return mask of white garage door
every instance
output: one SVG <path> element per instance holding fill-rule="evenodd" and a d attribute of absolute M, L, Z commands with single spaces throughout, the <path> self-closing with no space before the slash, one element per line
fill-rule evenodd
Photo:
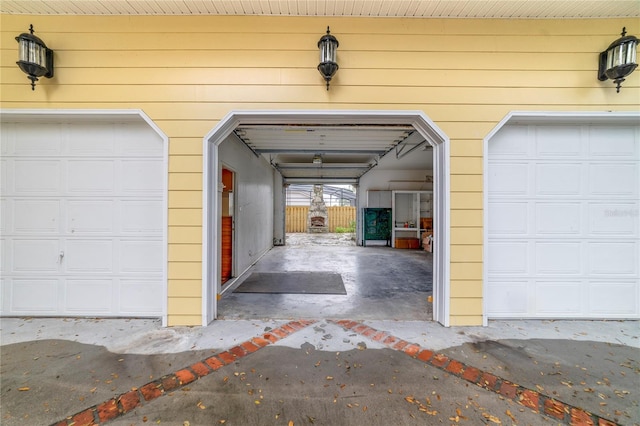
<path fill-rule="evenodd" d="M 594 125 L 506 125 L 488 143 L 488 218 L 487 317 L 549 318 L 639 318 L 640 313 L 640 129 L 637 124 L 612 126 Z"/>
<path fill-rule="evenodd" d="M 1 315 L 130 316 L 160 316 L 163 311 L 163 140 L 145 124 L 131 123 L 26 124 L 5 122 L 2 126 L 1 143 L 1 248 L 2 256 Z"/>

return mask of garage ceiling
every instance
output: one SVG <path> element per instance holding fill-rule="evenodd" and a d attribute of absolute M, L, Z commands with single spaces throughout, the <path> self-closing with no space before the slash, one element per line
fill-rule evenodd
<path fill-rule="evenodd" d="M 0 5 L 0 13 L 25 14 L 110 15 L 264 15 L 287 16 L 341 16 L 439 18 L 494 18 L 517 19 L 597 18 L 640 17 L 640 8 L 637 0 L 581 0 L 544 1 L 536 0 L 486 0 L 482 1 L 446 0 L 379 0 L 373 1 L 353 0 L 137 0 L 1 0 Z"/>
<path fill-rule="evenodd" d="M 321 182 L 354 182 L 372 168 L 377 166 L 382 158 L 397 168 L 408 169 L 431 169 L 432 165 L 430 147 L 425 140 L 412 126 L 402 125 L 314 125 L 242 125 L 235 129 L 234 134 L 241 140 L 257 155 L 262 155 L 281 173 L 287 182 L 304 182 L 308 183 Z"/>

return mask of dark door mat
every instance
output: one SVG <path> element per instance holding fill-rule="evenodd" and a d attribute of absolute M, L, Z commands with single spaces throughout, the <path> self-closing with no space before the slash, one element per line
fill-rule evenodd
<path fill-rule="evenodd" d="M 340 274 L 331 272 L 252 272 L 234 291 L 234 293 L 261 293 L 284 294 L 336 294 L 347 295 L 342 278 Z"/>

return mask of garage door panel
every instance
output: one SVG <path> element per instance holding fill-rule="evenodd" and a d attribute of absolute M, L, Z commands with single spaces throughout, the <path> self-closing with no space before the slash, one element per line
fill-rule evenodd
<path fill-rule="evenodd" d="M 516 236 L 517 235 L 523 236 L 528 234 L 529 210 L 527 202 L 514 203 L 494 201 L 489 203 L 491 214 L 489 217 L 489 232 L 493 235 L 507 234 Z"/>
<path fill-rule="evenodd" d="M 526 240 L 500 243 L 496 242 L 489 245 L 489 261 L 488 268 L 490 273 L 498 275 L 503 274 L 507 274 L 515 276 L 528 274 L 529 270 L 528 260 L 529 258 L 529 244 Z"/>
<path fill-rule="evenodd" d="M 607 235 L 612 236 L 639 237 L 639 232 L 640 222 L 638 219 L 638 213 L 640 210 L 640 202 L 633 203 L 589 203 L 589 229 L 588 231 L 590 235 L 599 236 Z"/>
<path fill-rule="evenodd" d="M 58 239 L 11 239 L 12 261 L 12 272 L 30 272 L 45 273 L 43 272 L 57 273 L 59 268 L 59 262 L 60 248 Z"/>
<path fill-rule="evenodd" d="M 638 180 L 638 165 L 627 163 L 605 164 L 594 163 L 590 165 L 589 184 L 589 195 L 594 196 L 637 196 L 640 183 Z"/>
<path fill-rule="evenodd" d="M 59 193 L 61 186 L 60 178 L 62 167 L 60 160 L 17 160 L 13 162 L 14 169 L 13 175 L 9 180 L 14 183 L 14 188 L 13 195 L 52 195 L 52 193 Z"/>
<path fill-rule="evenodd" d="M 116 169 L 114 160 L 69 160 L 67 165 L 68 169 L 66 186 L 69 194 L 78 195 L 89 195 L 93 196 L 100 195 L 112 195 L 116 186 L 114 179 Z"/>
<path fill-rule="evenodd" d="M 496 316 L 508 316 L 512 317 L 526 314 L 528 311 L 527 304 L 528 296 L 527 294 L 529 285 L 527 281 L 513 281 L 503 282 L 496 280 L 490 284 L 489 292 L 493 297 L 487 300 L 487 309 Z"/>
<path fill-rule="evenodd" d="M 550 195 L 557 196 L 577 196 L 581 194 L 581 182 L 582 166 L 578 163 L 538 163 L 535 167 L 535 196 L 546 196 Z"/>
<path fill-rule="evenodd" d="M 163 146 L 161 141 L 155 135 L 150 133 L 148 129 L 144 129 L 139 126 L 134 126 L 126 125 L 119 126 L 116 132 L 118 134 L 117 141 L 117 152 L 121 155 L 128 158 L 133 157 L 138 157 L 143 156 L 149 158 L 163 159 Z"/>
<path fill-rule="evenodd" d="M 4 236 L 9 233 L 13 226 L 13 217 L 12 213 L 13 209 L 13 200 L 12 199 L 0 199 L 0 235 Z"/>
<path fill-rule="evenodd" d="M 163 248 L 162 241 L 137 241 L 123 240 L 120 244 L 120 257 L 121 272 L 132 272 L 136 273 L 149 272 L 153 272 L 158 273 L 162 272 L 162 264 Z"/>
<path fill-rule="evenodd" d="M 13 174 L 8 172 L 9 162 L 3 159 L 0 159 L 0 195 L 7 196 L 10 189 L 8 184 L 7 186 L 8 178 Z"/>
<path fill-rule="evenodd" d="M 580 203 L 535 203 L 535 210 L 536 222 L 535 233 L 537 236 L 556 235 L 560 234 L 570 236 L 575 236 L 581 234 L 581 227 L 582 219 L 581 217 L 582 207 Z"/>
<path fill-rule="evenodd" d="M 529 126 L 520 126 L 515 125 L 511 126 L 505 127 L 491 139 L 491 143 L 488 148 L 491 158 L 497 159 L 506 158 L 527 158 L 528 154 L 528 150 L 530 145 L 528 136 L 529 130 Z"/>
<path fill-rule="evenodd" d="M 591 312 L 612 315 L 618 315 L 626 317 L 632 315 L 640 310 L 639 303 L 640 296 L 638 282 L 589 282 L 589 308 Z"/>
<path fill-rule="evenodd" d="M 113 311 L 113 280 L 109 279 L 66 279 L 65 298 L 65 310 L 69 312 L 75 312 L 81 314 L 105 314 Z"/>
<path fill-rule="evenodd" d="M 82 234 L 109 234 L 115 232 L 114 217 L 115 202 L 111 200 L 102 200 L 78 201 L 74 200 L 67 203 L 67 219 L 66 232 L 77 235 Z"/>
<path fill-rule="evenodd" d="M 11 270 L 8 268 L 11 263 L 10 259 L 11 255 L 11 251 L 7 249 L 7 240 L 3 238 L 0 238 L 0 276 L 3 276 L 3 272 Z M 2 305 L 0 303 L 0 308 Z"/>
<path fill-rule="evenodd" d="M 114 242 L 110 240 L 67 240 L 64 261 L 65 271 L 71 273 L 83 272 L 102 273 L 108 273 L 113 272 L 113 249 Z"/>
<path fill-rule="evenodd" d="M 59 282 L 55 279 L 26 279 L 14 278 L 8 280 L 9 296 L 11 303 L 10 310 L 17 313 L 24 312 L 45 314 L 50 313 L 55 313 L 58 309 Z"/>
<path fill-rule="evenodd" d="M 529 166 L 525 163 L 495 163 L 491 165 L 491 171 L 489 175 L 490 187 L 490 195 L 493 196 L 515 195 L 526 196 L 528 193 Z"/>
<path fill-rule="evenodd" d="M 580 157 L 583 149 L 581 134 L 580 130 L 576 131 L 576 129 L 556 126 L 544 127 L 542 126 L 537 128 L 535 142 L 535 152 L 538 157 L 543 158 L 548 157 L 557 158 Z"/>
<path fill-rule="evenodd" d="M 589 153 L 592 158 L 618 158 L 625 159 L 638 157 L 638 145 L 635 141 L 635 128 L 631 126 L 621 127 L 590 127 L 589 132 Z"/>
<path fill-rule="evenodd" d="M 558 282 L 540 281 L 535 281 L 535 311 L 543 315 L 556 315 L 560 314 L 568 316 L 576 316 L 581 314 L 581 290 L 582 285 L 581 281 L 567 281 L 563 280 Z"/>
<path fill-rule="evenodd" d="M 553 242 L 537 242 L 535 245 L 535 258 L 536 264 L 534 273 L 537 275 L 553 274 L 570 275 L 578 275 L 581 271 L 581 244 L 577 242 L 573 243 Z"/>
<path fill-rule="evenodd" d="M 120 281 L 120 304 L 122 314 L 127 314 L 141 312 L 154 313 L 164 302 L 164 294 L 162 290 L 162 282 L 159 280 L 154 281 L 150 280 L 132 280 L 129 279 Z"/>
<path fill-rule="evenodd" d="M 118 223 L 121 223 L 122 232 L 127 233 L 138 233 L 145 232 L 161 236 L 163 223 L 162 203 L 159 201 L 125 201 L 120 202 L 120 217 Z"/>
<path fill-rule="evenodd" d="M 600 274 L 613 275 L 638 275 L 638 259 L 640 256 L 638 249 L 638 243 L 632 241 L 630 242 L 593 242 L 588 244 L 589 260 L 588 273 L 594 275 Z"/>
<path fill-rule="evenodd" d="M 16 199 L 13 203 L 14 228 L 13 231 L 18 234 L 22 233 L 33 234 L 55 234 L 60 232 L 60 202 L 56 200 L 40 200 L 36 199 L 26 200 Z"/>
<path fill-rule="evenodd" d="M 62 150 L 62 146 L 61 127 L 48 125 L 47 126 L 32 124 L 32 125 L 21 127 L 20 137 L 17 139 L 14 133 L 10 133 L 8 141 L 8 153 L 29 157 L 38 156 L 43 157 L 58 156 Z"/>
<path fill-rule="evenodd" d="M 113 125 L 103 125 L 98 128 L 95 124 L 87 123 L 79 123 L 75 124 L 69 124 L 66 129 L 66 149 L 64 153 L 72 157 L 79 156 L 87 156 L 91 157 L 100 156 L 112 156 L 117 153 L 116 147 L 117 143 L 114 127 Z"/>
<path fill-rule="evenodd" d="M 122 193 L 126 195 L 129 194 L 159 194 L 162 192 L 163 178 L 163 165 L 157 161 L 129 160 L 124 160 L 121 164 L 121 174 Z"/>

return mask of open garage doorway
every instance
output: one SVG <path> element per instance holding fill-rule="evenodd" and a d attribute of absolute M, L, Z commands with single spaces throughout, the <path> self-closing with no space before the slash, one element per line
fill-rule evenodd
<path fill-rule="evenodd" d="M 203 324 L 207 324 L 217 316 L 218 299 L 224 298 L 220 278 L 221 228 L 219 210 L 221 206 L 221 171 L 223 163 L 236 170 L 235 198 L 236 202 L 236 253 L 239 276 L 271 255 L 285 240 L 285 187 L 291 184 L 343 183 L 356 185 L 359 189 L 356 201 L 358 224 L 362 224 L 362 208 L 371 205 L 365 197 L 368 189 L 385 189 L 392 193 L 404 179 L 401 170 L 384 170 L 385 158 L 399 161 L 413 152 L 429 150 L 432 166 L 431 176 L 424 176 L 423 182 L 432 182 L 431 196 L 433 223 L 433 318 L 444 325 L 449 324 L 449 208 L 448 204 L 449 168 L 449 150 L 447 137 L 422 112 L 368 111 L 295 111 L 291 112 L 231 112 L 204 138 L 203 261 Z M 410 251 L 379 247 L 391 251 L 396 258 Z M 363 245 L 363 229 L 359 225 L 356 234 L 359 245 Z M 379 183 L 371 183 L 372 169 L 380 171 L 375 178 Z M 402 267 L 396 271 L 396 282 L 402 282 Z M 417 194 L 422 188 L 403 188 Z M 418 219 L 407 228 L 419 228 Z M 394 235 L 389 241 L 392 245 L 401 235 Z M 386 187 L 380 188 L 379 180 L 384 179 Z M 385 265 L 384 260 L 376 260 L 376 265 Z M 327 317 L 340 317 L 329 312 Z M 287 303 L 283 298 L 276 303 Z"/>

